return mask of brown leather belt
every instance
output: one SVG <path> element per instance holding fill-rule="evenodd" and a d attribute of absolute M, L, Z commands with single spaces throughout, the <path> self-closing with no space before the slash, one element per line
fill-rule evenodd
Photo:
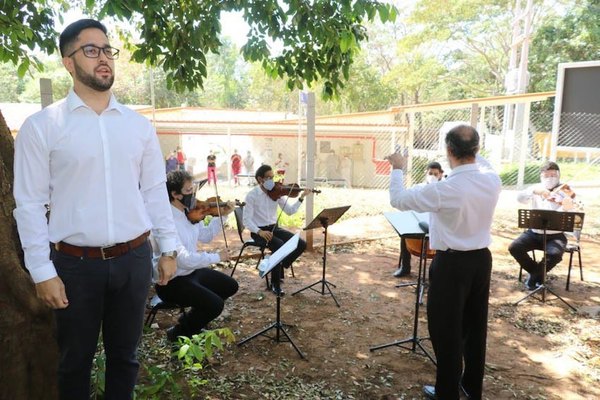
<path fill-rule="evenodd" d="M 146 242 L 150 232 L 148 231 L 136 238 L 127 242 L 114 244 L 114 245 L 103 247 L 82 247 L 69 244 L 61 241 L 61 242 L 53 244 L 54 249 L 66 255 L 83 258 L 89 258 L 107 260 L 121 256 L 140 246 Z"/>

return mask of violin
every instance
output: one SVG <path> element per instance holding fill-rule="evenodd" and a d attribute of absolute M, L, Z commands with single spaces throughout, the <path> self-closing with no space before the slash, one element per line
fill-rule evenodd
<path fill-rule="evenodd" d="M 307 189 L 301 187 L 296 183 L 288 184 L 284 184 L 280 182 L 276 182 L 274 188 L 270 191 L 267 192 L 267 195 L 274 201 L 278 200 L 281 196 L 286 196 L 294 198 L 298 197 L 300 193 Z M 318 194 L 322 191 L 315 189 L 308 189 L 313 193 Z"/>
<path fill-rule="evenodd" d="M 189 221 L 194 224 L 200 222 L 207 216 L 223 216 L 228 214 L 233 210 L 235 206 L 242 207 L 246 204 L 237 199 L 233 202 L 223 202 L 220 197 L 215 196 L 209 198 L 205 201 L 197 200 L 193 208 L 188 211 L 186 215 Z"/>

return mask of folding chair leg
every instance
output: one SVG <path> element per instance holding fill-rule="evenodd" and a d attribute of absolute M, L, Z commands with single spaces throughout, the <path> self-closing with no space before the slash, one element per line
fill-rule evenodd
<path fill-rule="evenodd" d="M 523 269 L 521 266 L 519 270 L 518 281 L 521 282 L 522 282 L 522 273 Z"/>
<path fill-rule="evenodd" d="M 583 275 L 582 264 L 581 256 L 581 252 L 579 249 L 578 253 L 578 257 L 580 273 L 580 280 L 583 281 L 584 281 Z"/>
<path fill-rule="evenodd" d="M 293 277 L 295 278 L 295 273 L 294 272 L 293 265 L 291 265 L 290 268 L 291 268 L 292 276 Z"/>
<path fill-rule="evenodd" d="M 146 319 L 145 324 L 147 326 L 151 326 L 154 321 L 158 310 L 153 308 L 154 309 L 151 309 Z"/>
<path fill-rule="evenodd" d="M 566 284 L 566 291 L 569 291 L 570 281 L 570 276 L 572 267 L 573 251 L 570 252 L 569 262 L 567 279 Z"/>
<path fill-rule="evenodd" d="M 230 277 L 233 277 L 234 274 L 238 264 L 240 262 L 240 258 L 242 254 L 242 253 L 246 246 L 244 245 L 243 245 L 238 255 L 236 262 L 232 271 L 230 275 Z"/>

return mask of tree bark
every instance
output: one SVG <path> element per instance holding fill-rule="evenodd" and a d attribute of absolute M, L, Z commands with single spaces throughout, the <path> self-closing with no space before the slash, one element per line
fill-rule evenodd
<path fill-rule="evenodd" d="M 57 374 L 58 352 L 55 337 L 54 313 L 37 298 L 34 285 L 24 266 L 22 252 L 14 218 L 12 214 L 15 207 L 15 202 L 12 194 L 14 147 L 13 139 L 0 109 L 0 400 L 35 400 L 39 399 L 50 400 L 57 398 Z"/>

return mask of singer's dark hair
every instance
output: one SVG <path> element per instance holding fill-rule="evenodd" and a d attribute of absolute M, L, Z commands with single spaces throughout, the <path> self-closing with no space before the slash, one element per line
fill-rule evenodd
<path fill-rule="evenodd" d="M 59 41 L 59 46 L 60 52 L 62 57 L 66 57 L 67 53 L 71 51 L 70 46 L 78 40 L 79 35 L 83 30 L 91 28 L 95 28 L 101 30 L 107 36 L 107 28 L 100 22 L 96 20 L 90 19 L 81 19 L 77 21 L 72 23 L 64 29 L 60 36 Z"/>
<path fill-rule="evenodd" d="M 460 160 L 471 159 L 475 157 L 479 149 L 479 134 L 474 127 L 467 125 L 460 125 L 451 129 L 446 136 L 445 142 L 448 149 L 453 156 Z"/>

